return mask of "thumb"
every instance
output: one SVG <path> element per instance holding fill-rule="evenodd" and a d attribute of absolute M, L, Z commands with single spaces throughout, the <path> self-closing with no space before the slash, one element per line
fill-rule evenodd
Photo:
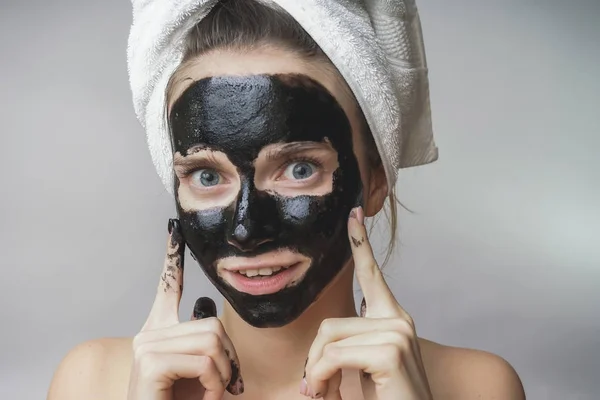
<path fill-rule="evenodd" d="M 215 302 L 211 298 L 207 297 L 201 297 L 196 300 L 193 310 L 191 320 L 196 320 L 213 317 L 217 317 L 217 311 Z"/>

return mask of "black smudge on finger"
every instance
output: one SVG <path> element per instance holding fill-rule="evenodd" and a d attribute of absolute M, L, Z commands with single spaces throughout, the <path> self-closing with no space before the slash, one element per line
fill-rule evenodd
<path fill-rule="evenodd" d="M 198 320 L 201 319 L 213 317 L 216 317 L 217 313 L 216 304 L 211 298 L 207 297 L 199 297 L 195 303 L 193 310 L 193 317 Z"/>
<path fill-rule="evenodd" d="M 177 219 L 169 219 L 168 225 L 168 229 L 170 236 L 170 247 L 167 254 L 169 260 L 169 264 L 179 269 L 183 270 L 184 264 L 185 242 L 182 233 L 180 221 Z"/>
<path fill-rule="evenodd" d="M 230 360 L 231 366 L 231 378 L 227 386 L 226 390 L 230 393 L 234 395 L 238 395 L 244 393 L 244 385 L 242 377 L 240 373 L 240 368 L 238 363 L 230 356 L 230 352 L 226 349 L 225 350 L 226 354 Z"/>
<path fill-rule="evenodd" d="M 169 240 L 167 246 L 165 265 L 163 273 L 161 276 L 163 290 L 166 292 L 169 291 L 177 291 L 178 288 L 181 294 L 183 290 L 183 286 L 179 282 L 179 287 L 176 287 L 177 281 L 181 282 L 181 275 L 183 272 L 185 245 L 181 231 L 179 220 L 175 219 L 169 219 L 168 224 Z"/>

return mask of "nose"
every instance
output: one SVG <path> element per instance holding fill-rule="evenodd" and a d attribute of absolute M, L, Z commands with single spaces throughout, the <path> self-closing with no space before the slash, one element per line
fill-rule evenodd
<path fill-rule="evenodd" d="M 272 241 L 272 239 L 268 238 L 264 238 L 260 239 L 250 234 L 250 231 L 244 224 L 240 223 L 235 228 L 233 232 L 228 240 L 229 244 L 237 248 L 242 251 L 247 252 L 251 251 L 255 249 L 259 246 L 265 243 Z"/>
<path fill-rule="evenodd" d="M 244 179 L 241 183 L 240 192 L 236 201 L 234 214 L 228 229 L 227 238 L 228 243 L 242 251 L 247 252 L 254 250 L 259 246 L 263 244 L 274 240 L 276 231 L 273 217 L 275 208 L 274 200 L 265 193 L 259 192 L 253 187 L 253 183 Z"/>

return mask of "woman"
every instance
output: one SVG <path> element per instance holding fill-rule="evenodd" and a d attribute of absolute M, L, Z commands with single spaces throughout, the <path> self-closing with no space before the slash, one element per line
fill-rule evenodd
<path fill-rule="evenodd" d="M 418 337 L 412 319 L 391 294 L 373 256 L 363 221 L 382 210 L 394 182 L 395 172 L 382 138 L 371 132 L 375 125 L 370 107 L 361 106 L 339 69 L 345 64 L 334 64 L 293 18 L 280 8 L 247 0 L 219 1 L 186 35 L 182 62 L 168 76 L 164 98 L 172 166 L 162 177 L 175 196 L 178 218 L 169 221 L 166 257 L 154 304 L 142 330 L 132 339 L 102 339 L 85 343 L 72 350 L 56 371 L 48 399 L 249 399 L 314 398 L 337 399 L 524 399 L 523 389 L 516 373 L 504 359 L 485 352 L 444 346 Z M 215 303 L 207 297 L 198 298 L 191 321 L 180 321 L 178 311 L 183 285 L 184 250 L 186 244 L 210 280 L 226 298 L 223 314 L 217 319 Z M 364 295 L 359 316 L 356 312 L 352 288 L 354 271 Z M 151 132 L 160 115 L 146 114 L 146 129 Z"/>

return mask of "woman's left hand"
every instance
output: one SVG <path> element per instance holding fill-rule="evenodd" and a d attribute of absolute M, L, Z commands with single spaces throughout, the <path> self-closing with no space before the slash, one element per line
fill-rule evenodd
<path fill-rule="evenodd" d="M 399 305 L 386 283 L 374 257 L 363 222 L 364 216 L 362 208 L 353 209 L 348 223 L 349 239 L 351 243 L 357 279 L 364 295 L 361 307 L 361 317 L 349 318 L 336 318 L 324 320 L 309 352 L 303 385 L 306 389 L 305 394 L 311 397 L 335 400 L 340 400 L 341 369 L 360 370 L 364 400 L 431 400 L 432 396 L 421 357 L 413 320 L 407 312 Z"/>

